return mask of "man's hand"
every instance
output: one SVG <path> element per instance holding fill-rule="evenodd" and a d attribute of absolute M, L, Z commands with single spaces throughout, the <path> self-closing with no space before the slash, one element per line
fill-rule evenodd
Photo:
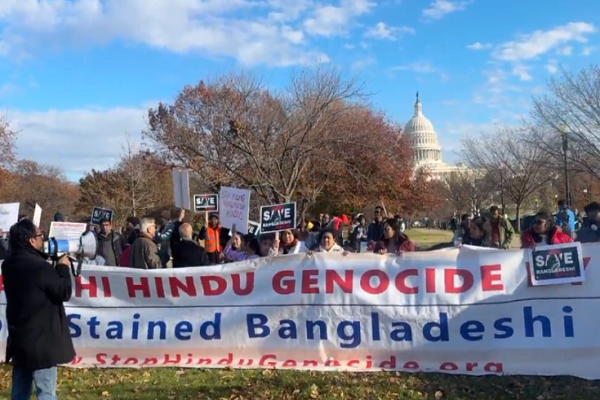
<path fill-rule="evenodd" d="M 66 265 L 70 267 L 71 265 L 71 259 L 67 256 L 69 255 L 65 254 L 61 256 L 58 261 L 58 264 L 61 264 Z"/>

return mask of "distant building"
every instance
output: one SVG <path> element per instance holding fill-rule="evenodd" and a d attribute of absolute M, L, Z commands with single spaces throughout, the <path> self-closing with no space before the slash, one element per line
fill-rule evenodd
<path fill-rule="evenodd" d="M 414 159 L 416 169 L 424 169 L 431 175 L 432 179 L 439 180 L 445 179 L 454 172 L 462 172 L 467 170 L 466 165 L 460 164 L 455 166 L 446 164 L 442 160 L 442 149 L 438 141 L 438 138 L 433 125 L 431 121 L 425 117 L 422 111 L 422 105 L 419 99 L 419 93 L 417 92 L 413 118 L 409 120 L 405 126 L 403 134 L 407 136 L 414 151 Z"/>

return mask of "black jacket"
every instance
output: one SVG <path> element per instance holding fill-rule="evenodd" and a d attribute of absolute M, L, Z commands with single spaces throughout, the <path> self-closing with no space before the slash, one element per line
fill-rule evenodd
<path fill-rule="evenodd" d="M 180 268 L 187 267 L 202 266 L 207 264 L 205 249 L 191 240 L 181 240 L 173 250 L 173 268 Z"/>
<path fill-rule="evenodd" d="M 12 360 L 12 364 L 31 370 L 43 369 L 70 362 L 76 356 L 63 303 L 71 299 L 72 289 L 71 273 L 68 266 L 60 264 L 54 267 L 38 252 L 32 248 L 13 248 L 10 255 L 2 264 L 1 268 L 7 304 L 6 309 L 6 317 L 8 325 L 8 338 L 6 354 L 6 361 Z"/>

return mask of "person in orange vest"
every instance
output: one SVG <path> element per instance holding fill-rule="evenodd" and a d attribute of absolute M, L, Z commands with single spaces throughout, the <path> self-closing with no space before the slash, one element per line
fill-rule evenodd
<path fill-rule="evenodd" d="M 204 239 L 206 255 L 207 265 L 213 265 L 221 263 L 224 261 L 223 247 L 221 242 L 222 234 L 222 228 L 219 222 L 219 216 L 215 213 L 210 213 L 207 226 L 203 227 L 200 233 L 200 237 Z"/>

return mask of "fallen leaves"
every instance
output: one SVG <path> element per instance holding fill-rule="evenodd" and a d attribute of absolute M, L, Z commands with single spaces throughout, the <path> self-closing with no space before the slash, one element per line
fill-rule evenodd
<path fill-rule="evenodd" d="M 59 379 L 59 398 L 69 400 L 93 400 L 104 399 L 133 400 L 432 400 L 478 400 L 483 399 L 506 400 L 573 400 L 599 400 L 600 383 L 564 377 L 475 377 L 429 374 L 406 374 L 395 372 L 367 373 L 304 372 L 275 370 L 193 369 L 172 368 L 152 369 L 96 369 L 82 370 L 61 368 Z M 0 368 L 0 398 L 9 398 L 12 370 L 5 366 Z"/>

